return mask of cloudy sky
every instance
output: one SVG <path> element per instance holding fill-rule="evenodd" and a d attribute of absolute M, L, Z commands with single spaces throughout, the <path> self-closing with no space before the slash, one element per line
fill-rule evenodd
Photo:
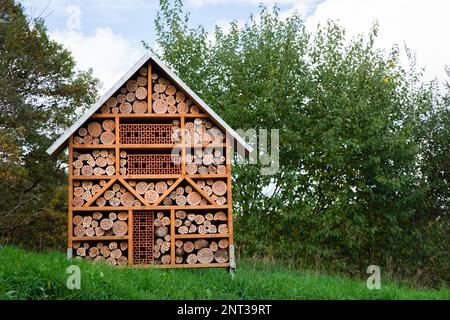
<path fill-rule="evenodd" d="M 257 13 L 259 2 L 270 6 L 277 2 L 284 16 L 296 10 L 301 13 L 308 28 L 312 29 L 319 23 L 330 19 L 337 20 L 346 27 L 350 35 L 367 32 L 375 20 L 380 23 L 380 35 L 377 45 L 382 48 L 388 48 L 394 44 L 406 45 L 416 53 L 419 65 L 425 67 L 426 80 L 436 79 L 445 80 L 445 66 L 450 64 L 450 42 L 447 37 L 450 30 L 450 0 L 277 0 L 184 0 L 185 6 L 191 14 L 191 21 L 193 25 L 203 24 L 208 30 L 213 30 L 215 25 L 227 26 L 230 21 L 236 20 L 242 23 L 246 21 L 251 13 Z M 32 16 L 45 16 L 52 38 L 62 43 L 72 51 L 80 69 L 93 68 L 95 75 L 104 83 L 104 91 L 117 81 L 144 53 L 141 39 L 153 44 L 155 32 L 153 23 L 160 0 L 20 0 Z"/>

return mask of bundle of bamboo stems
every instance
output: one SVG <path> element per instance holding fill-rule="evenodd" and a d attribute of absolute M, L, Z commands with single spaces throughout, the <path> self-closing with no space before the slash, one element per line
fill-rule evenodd
<path fill-rule="evenodd" d="M 170 224 L 171 226 L 170 213 L 168 212 L 158 212 L 154 221 L 155 238 L 154 251 L 154 260 L 156 264 L 160 264 L 167 265 L 171 263 L 171 257 L 170 253 L 171 247 Z"/>
<path fill-rule="evenodd" d="M 180 210 L 175 212 L 175 219 L 174 224 L 177 235 L 178 234 L 184 235 L 189 234 L 218 234 L 227 235 L 229 230 L 228 231 L 227 217 L 226 213 L 222 211 L 215 213 L 197 214 L 199 213 L 188 213 L 182 210 Z"/>
<path fill-rule="evenodd" d="M 99 176 L 106 175 L 111 176 L 116 173 L 115 165 L 116 161 L 115 154 L 113 150 L 94 150 L 89 153 L 81 153 L 77 151 L 74 151 L 73 156 L 73 172 L 74 176 Z"/>
<path fill-rule="evenodd" d="M 102 106 L 99 111 L 102 114 L 129 114 L 133 113 L 138 114 L 143 114 L 148 112 L 148 106 L 147 102 L 148 94 L 148 69 L 144 67 L 139 70 L 139 71 L 133 78 L 126 82 L 122 88 L 113 96 L 106 101 Z"/>
<path fill-rule="evenodd" d="M 121 242 L 110 242 L 106 244 L 102 242 L 93 243 L 89 242 L 73 242 L 74 257 L 78 260 L 85 260 L 92 261 L 98 263 L 104 262 L 111 265 L 118 266 L 124 266 L 128 264 L 127 252 L 128 252 L 128 241 L 123 241 Z"/>
<path fill-rule="evenodd" d="M 215 240 L 200 239 L 196 240 L 190 240 L 184 241 L 179 239 L 175 241 L 176 264 L 187 264 L 191 265 L 198 264 L 224 263 L 228 262 L 229 256 L 228 252 L 229 242 L 227 239 Z"/>

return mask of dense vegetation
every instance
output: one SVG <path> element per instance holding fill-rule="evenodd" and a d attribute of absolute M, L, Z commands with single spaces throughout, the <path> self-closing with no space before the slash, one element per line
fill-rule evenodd
<path fill-rule="evenodd" d="M 235 129 L 280 129 L 280 170 L 273 176 L 261 175 L 261 165 L 235 165 L 234 172 L 235 233 L 240 257 L 267 257 L 292 263 L 298 267 L 360 275 L 370 264 L 377 264 L 390 276 L 397 278 L 407 277 L 428 285 L 448 282 L 450 235 L 449 211 L 450 193 L 449 103 L 450 87 L 443 94 L 437 82 L 425 83 L 413 61 L 409 69 L 403 68 L 399 59 L 400 49 L 396 47 L 386 51 L 376 49 L 377 25 L 366 34 L 348 41 L 343 28 L 331 21 L 314 32 L 308 32 L 297 14 L 282 20 L 276 8 L 269 10 L 264 8 L 241 29 L 235 22 L 226 33 L 218 27 L 211 36 L 203 27 L 192 27 L 180 1 L 161 1 L 161 9 L 156 21 L 157 37 L 161 57 L 221 116 Z M 64 159 L 53 160 L 44 153 L 52 140 L 74 119 L 76 108 L 82 109 L 94 101 L 96 84 L 89 73 L 77 73 L 70 53 L 48 38 L 43 20 L 26 17 L 21 7 L 12 0 L 2 1 L 0 13 L 0 188 L 3 197 L 0 206 L 1 242 L 21 244 L 31 248 L 64 248 L 66 199 Z M 216 270 L 198 274 L 213 275 Z"/>
<path fill-rule="evenodd" d="M 383 281 L 381 290 L 367 290 L 365 280 L 353 280 L 337 276 L 320 275 L 309 272 L 299 272 L 293 269 L 272 263 L 260 264 L 244 261 L 240 262 L 236 279 L 232 280 L 225 269 L 190 270 L 132 269 L 119 269 L 112 267 L 78 262 L 68 262 L 64 255 L 59 253 L 35 254 L 9 247 L 0 250 L 0 299 L 80 299 L 87 300 L 116 299 L 154 299 L 158 300 L 177 299 L 220 299 L 244 300 L 267 299 L 439 299 L 450 299 L 450 291 L 445 288 L 435 290 L 419 289 Z M 81 270 L 81 290 L 68 290 L 66 284 L 69 274 L 65 271 L 71 263 L 79 265 Z"/>
<path fill-rule="evenodd" d="M 236 166 L 234 192 L 238 249 L 243 256 L 269 256 L 319 268 L 359 273 L 371 264 L 378 264 L 393 274 L 411 276 L 427 283 L 448 280 L 449 245 L 450 159 L 449 103 L 441 96 L 437 83 L 424 83 L 413 59 L 409 69 L 404 69 L 400 62 L 400 49 L 395 47 L 386 52 L 375 48 L 377 25 L 366 35 L 351 40 L 346 38 L 345 30 L 331 21 L 311 33 L 307 31 L 301 19 L 296 14 L 282 21 L 276 8 L 269 10 L 264 8 L 242 28 L 235 22 L 227 33 L 217 27 L 213 35 L 207 33 L 203 27 L 192 28 L 180 1 L 162 1 L 161 12 L 156 22 L 158 41 L 162 58 L 175 68 L 183 79 L 235 129 L 280 129 L 280 171 L 274 176 L 262 176 L 259 166 Z"/>
<path fill-rule="evenodd" d="M 59 44 L 49 39 L 43 19 L 27 17 L 24 13 L 22 7 L 13 0 L 0 1 L 0 188 L 1 192 L 0 211 L 0 235 L 2 243 L 13 242 L 36 248 L 53 247 L 61 247 L 65 240 L 66 202 L 66 160 L 50 158 L 44 150 L 75 120 L 75 110 L 81 110 L 94 102 L 96 95 L 97 81 L 93 79 L 90 72 L 76 72 L 75 63 L 69 52 Z"/>

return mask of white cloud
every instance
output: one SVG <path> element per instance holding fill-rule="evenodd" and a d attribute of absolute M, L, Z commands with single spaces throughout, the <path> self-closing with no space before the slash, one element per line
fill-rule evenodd
<path fill-rule="evenodd" d="M 82 70 L 87 70 L 92 67 L 95 76 L 101 80 L 103 85 L 102 91 L 106 91 L 128 71 L 144 53 L 143 49 L 134 47 L 127 39 L 119 35 L 113 33 L 110 28 L 98 28 L 91 36 L 87 36 L 81 32 L 72 30 L 54 31 L 50 32 L 50 37 L 56 41 L 62 44 L 71 51 L 77 63 L 77 67 Z"/>
<path fill-rule="evenodd" d="M 306 23 L 308 29 L 313 30 L 318 23 L 324 23 L 327 19 L 338 20 L 346 29 L 350 37 L 362 33 L 367 33 L 374 21 L 378 21 L 380 28 L 377 47 L 389 49 L 394 44 L 399 44 L 402 48 L 405 44 L 417 54 L 418 65 L 426 68 L 425 78 L 430 80 L 437 76 L 439 80 L 445 79 L 445 64 L 450 65 L 450 45 L 447 34 L 450 29 L 450 21 L 449 17 L 450 7 L 450 0 L 394 0 L 328 0 L 318 5 L 313 15 L 307 18 Z"/>

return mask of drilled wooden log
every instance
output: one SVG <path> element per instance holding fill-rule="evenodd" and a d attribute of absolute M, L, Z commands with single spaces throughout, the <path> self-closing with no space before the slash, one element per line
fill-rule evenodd
<path fill-rule="evenodd" d="M 192 206 L 196 206 L 199 205 L 202 199 L 200 194 L 198 192 L 192 191 L 192 192 L 188 194 L 187 199 L 188 204 Z"/>
<path fill-rule="evenodd" d="M 197 226 L 193 224 L 189 227 L 189 233 L 192 234 L 196 233 L 197 231 Z"/>
<path fill-rule="evenodd" d="M 157 236 L 162 238 L 163 237 L 168 234 L 168 230 L 169 231 L 167 227 L 163 226 L 157 228 L 155 233 L 156 235 Z"/>
<path fill-rule="evenodd" d="M 112 226 L 113 228 L 114 222 L 110 219 L 102 219 L 100 223 L 100 227 L 105 231 L 111 230 Z"/>
<path fill-rule="evenodd" d="M 126 257 L 122 255 L 123 256 L 120 256 L 117 260 L 117 265 L 120 266 L 126 266 L 128 264 L 128 260 L 127 257 Z"/>
<path fill-rule="evenodd" d="M 214 254 L 214 260 L 218 263 L 224 263 L 228 262 L 229 257 L 228 256 L 228 250 L 224 249 L 219 249 L 221 250 L 217 250 Z"/>
<path fill-rule="evenodd" d="M 182 247 L 177 247 L 175 250 L 175 254 L 178 256 L 182 256 L 184 253 L 184 251 Z"/>
<path fill-rule="evenodd" d="M 111 132 L 115 130 L 116 126 L 116 122 L 113 120 L 108 119 L 108 120 L 103 121 L 102 126 L 105 131 L 107 131 Z"/>
<path fill-rule="evenodd" d="M 181 210 L 180 211 L 176 211 L 175 213 L 175 217 L 179 219 L 185 219 L 186 217 L 186 212 Z"/>
<path fill-rule="evenodd" d="M 145 199 L 148 203 L 152 204 L 158 201 L 159 197 L 159 195 L 156 191 L 152 190 L 150 190 L 146 192 L 144 196 Z"/>
<path fill-rule="evenodd" d="M 197 263 L 198 262 L 198 258 L 196 254 L 189 254 L 186 260 L 186 263 L 190 265 L 193 265 Z"/>
<path fill-rule="evenodd" d="M 118 219 L 122 221 L 124 221 L 128 220 L 128 212 L 121 212 L 119 213 L 118 214 Z"/>
<path fill-rule="evenodd" d="M 205 217 L 202 215 L 196 215 L 194 220 L 197 225 L 200 225 L 204 223 L 205 221 Z"/>
<path fill-rule="evenodd" d="M 104 236 L 105 232 L 101 227 L 96 227 L 95 230 L 95 234 L 97 237 L 101 237 Z"/>
<path fill-rule="evenodd" d="M 81 197 L 74 197 L 72 201 L 73 207 L 78 208 L 83 206 L 85 202 Z"/>
<path fill-rule="evenodd" d="M 124 251 L 128 249 L 128 242 L 124 241 L 120 243 L 120 250 Z"/>
<path fill-rule="evenodd" d="M 106 258 L 108 258 L 110 255 L 111 251 L 108 246 L 103 246 L 100 250 L 100 252 L 102 255 L 103 256 Z"/>
<path fill-rule="evenodd" d="M 175 241 L 175 245 L 177 248 L 181 248 L 183 245 L 183 241 L 178 239 L 178 240 Z"/>
<path fill-rule="evenodd" d="M 186 226 L 182 226 L 178 228 L 178 233 L 182 235 L 188 234 L 189 230 L 190 229 Z"/>
<path fill-rule="evenodd" d="M 128 224 L 124 221 L 117 220 L 119 221 L 115 221 L 113 225 L 113 233 L 117 236 L 123 236 L 127 234 L 128 230 Z"/>
<path fill-rule="evenodd" d="M 72 246 L 73 244 L 73 249 L 77 249 L 80 248 L 81 244 L 80 242 L 73 242 Z"/>
<path fill-rule="evenodd" d="M 155 187 L 155 191 L 159 193 L 159 194 L 163 194 L 164 193 L 168 190 L 168 186 L 166 182 L 165 181 L 161 181 L 161 182 L 156 183 Z"/>
<path fill-rule="evenodd" d="M 201 250 L 201 249 L 209 247 L 209 242 L 207 240 L 203 239 L 199 239 L 194 242 L 194 246 L 195 250 Z"/>
<path fill-rule="evenodd" d="M 212 241 L 210 244 L 209 248 L 214 252 L 216 252 L 219 248 L 217 242 L 213 241 Z"/>
<path fill-rule="evenodd" d="M 170 255 L 165 255 L 161 257 L 161 261 L 163 265 L 169 265 L 171 263 L 171 259 Z"/>
<path fill-rule="evenodd" d="M 143 87 L 139 87 L 136 91 L 136 98 L 140 100 L 142 100 L 146 99 L 148 94 L 147 89 Z"/>
<path fill-rule="evenodd" d="M 224 239 L 220 240 L 218 244 L 219 246 L 219 248 L 224 249 L 228 248 L 229 244 L 229 241 L 227 239 Z"/>
<path fill-rule="evenodd" d="M 79 225 L 77 225 L 74 229 L 73 228 L 75 237 L 82 237 L 84 236 L 86 231 L 85 227 L 81 224 Z"/>
<path fill-rule="evenodd" d="M 197 254 L 198 261 L 202 264 L 208 264 L 214 261 L 214 254 L 212 250 L 209 248 L 202 248 Z"/>
<path fill-rule="evenodd" d="M 221 234 L 228 234 L 228 230 L 229 232 L 227 224 L 221 224 L 220 226 L 219 224 L 218 231 Z"/>
<path fill-rule="evenodd" d="M 106 204 L 106 199 L 103 197 L 99 197 L 96 201 L 97 206 L 102 207 L 104 207 Z"/>
<path fill-rule="evenodd" d="M 83 217 L 79 215 L 77 215 L 73 217 L 72 221 L 74 225 L 81 225 L 83 222 Z"/>
<path fill-rule="evenodd" d="M 129 92 L 135 92 L 138 88 L 139 87 L 137 81 L 133 80 L 129 80 L 126 84 L 126 87 Z"/>
<path fill-rule="evenodd" d="M 133 104 L 133 111 L 137 114 L 142 114 L 147 113 L 148 107 L 147 102 L 145 101 L 140 100 L 136 100 Z"/>
<path fill-rule="evenodd" d="M 183 250 L 187 253 L 191 253 L 193 252 L 195 247 L 194 248 L 194 243 L 190 241 L 186 241 L 183 245 Z"/>

